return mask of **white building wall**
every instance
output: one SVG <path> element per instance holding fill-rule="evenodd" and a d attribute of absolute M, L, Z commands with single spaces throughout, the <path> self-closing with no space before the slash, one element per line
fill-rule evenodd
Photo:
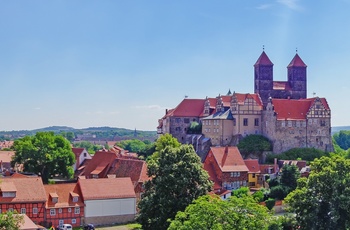
<path fill-rule="evenodd" d="M 118 199 L 96 200 L 85 200 L 85 217 L 87 218 L 89 217 L 108 216 L 123 215 L 136 214 L 136 198 L 125 198 L 123 199 Z"/>

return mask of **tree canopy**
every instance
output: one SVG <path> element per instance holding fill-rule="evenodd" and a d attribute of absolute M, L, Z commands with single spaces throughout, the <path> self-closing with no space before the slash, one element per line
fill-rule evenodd
<path fill-rule="evenodd" d="M 12 165 L 19 164 L 23 164 L 24 171 L 35 173 L 41 176 L 44 183 L 48 183 L 49 178 L 55 175 L 57 175 L 68 178 L 72 177 L 74 172 L 72 166 L 76 160 L 71 148 L 70 142 L 60 135 L 56 135 L 52 132 L 39 132 L 32 136 L 26 136 L 15 141 L 14 144 L 15 155 L 11 163 Z"/>
<path fill-rule="evenodd" d="M 151 155 L 152 155 L 155 150 L 155 144 L 150 142 L 149 140 L 142 141 L 137 139 L 133 139 L 129 140 L 118 141 L 116 144 L 116 145 L 130 152 L 132 152 L 136 153 L 140 156 L 144 156 L 142 157 L 146 158 Z"/>
<path fill-rule="evenodd" d="M 23 216 L 17 214 L 12 212 L 3 212 L 5 213 L 0 213 L 0 230 L 10 230 L 8 229 L 15 230 L 19 230 L 21 225 L 23 222 Z"/>
<path fill-rule="evenodd" d="M 145 183 L 145 191 L 141 200 L 138 205 L 140 211 L 137 219 L 144 230 L 153 229 L 167 229 L 169 224 L 166 220 L 174 218 L 178 211 L 182 211 L 195 199 L 211 190 L 212 183 L 209 179 L 208 173 L 203 169 L 200 159 L 191 145 L 186 145 L 179 146 L 178 141 L 175 142 L 170 135 L 166 139 L 162 138 L 157 141 L 156 146 L 157 151 L 160 151 L 158 156 L 151 159 L 148 165 L 148 175 L 153 178 Z M 168 147 L 165 143 L 169 143 Z"/>
<path fill-rule="evenodd" d="M 350 130 L 342 130 L 337 133 L 334 134 L 333 137 L 337 144 L 344 150 L 346 150 L 350 148 Z"/>
<path fill-rule="evenodd" d="M 255 199 L 251 196 L 241 194 L 241 197 L 231 196 L 228 201 L 224 201 L 216 196 L 207 195 L 198 198 L 183 211 L 178 212 L 175 218 L 170 225 L 169 230 L 204 230 L 208 229 L 215 230 L 229 230 L 233 229 L 240 230 L 261 230 L 268 229 L 269 225 L 273 222 L 273 219 L 267 208 L 257 203 Z"/>
<path fill-rule="evenodd" d="M 315 230 L 318 229 L 350 229 L 350 160 L 337 156 L 332 157 L 334 158 L 324 157 L 317 159 L 311 164 L 311 171 L 308 178 L 302 178 L 298 180 L 297 189 L 290 193 L 285 200 L 289 205 L 291 209 L 296 215 L 296 219 L 301 229 Z"/>
<path fill-rule="evenodd" d="M 268 138 L 265 137 L 261 135 L 257 135 L 253 134 L 254 135 L 249 135 L 245 137 L 241 140 L 237 146 L 240 151 L 243 155 L 251 154 L 260 155 L 265 151 L 271 151 L 272 149 L 272 145 Z"/>
<path fill-rule="evenodd" d="M 93 155 L 94 153 L 95 155 L 95 152 L 100 150 L 104 148 L 103 147 L 102 145 L 95 145 L 88 141 L 82 141 L 78 142 L 75 142 L 73 145 L 74 147 L 79 148 L 85 148 L 88 152 L 88 153 Z"/>

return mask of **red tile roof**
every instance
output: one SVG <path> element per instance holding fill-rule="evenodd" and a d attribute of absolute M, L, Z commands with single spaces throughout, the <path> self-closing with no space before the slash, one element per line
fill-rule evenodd
<path fill-rule="evenodd" d="M 102 172 L 103 175 L 100 175 L 100 177 L 106 177 L 108 170 L 110 166 L 116 158 L 118 156 L 114 153 L 110 152 L 97 151 L 87 165 L 86 165 L 82 174 L 88 177 L 94 172 L 95 174 L 98 170 L 98 174 Z M 106 169 L 104 172 L 103 169 Z"/>
<path fill-rule="evenodd" d="M 213 155 L 222 172 L 248 172 L 248 169 L 237 147 L 235 146 L 231 146 L 233 147 L 212 147 L 210 149 L 210 153 L 211 151 Z M 225 148 L 227 148 L 227 152 L 225 153 Z"/>
<path fill-rule="evenodd" d="M 0 203 L 6 203 L 13 202 L 11 203 L 30 202 L 45 202 L 46 200 L 46 195 L 42 181 L 40 177 L 14 178 L 11 177 L 7 178 L 2 178 L 1 180 L 0 187 L 0 191 L 2 191 L 2 189 L 7 189 L 9 188 L 9 184 L 12 184 L 16 190 L 16 197 L 4 197 L 0 196 Z"/>
<path fill-rule="evenodd" d="M 132 182 L 143 182 L 149 179 L 147 175 L 147 166 L 146 162 L 142 160 L 130 159 L 120 158 L 116 158 L 108 172 L 108 174 L 111 174 L 116 175 L 117 179 L 119 177 L 130 177 Z"/>
<path fill-rule="evenodd" d="M 64 183 L 62 184 L 52 184 L 44 185 L 44 186 L 46 193 L 47 200 L 46 204 L 46 208 L 50 208 L 50 207 L 54 208 L 63 207 L 75 207 L 82 206 L 84 205 L 79 187 L 77 183 Z M 71 194 L 73 193 L 78 195 L 78 202 L 73 202 Z M 50 194 L 53 194 L 58 197 L 58 201 L 57 203 L 53 203 L 51 197 L 54 197 Z"/>
<path fill-rule="evenodd" d="M 169 111 L 167 115 L 167 116 L 184 117 L 199 117 L 200 115 L 203 111 L 204 107 L 205 99 L 190 99 L 186 98 L 174 109 Z"/>
<path fill-rule="evenodd" d="M 292 89 L 291 88 L 289 82 L 283 81 L 274 81 L 273 84 L 273 89 L 276 90 L 284 90 L 288 91 Z"/>
<path fill-rule="evenodd" d="M 89 179 L 83 179 L 78 181 L 82 194 L 84 200 L 93 200 L 106 199 L 129 198 L 136 198 L 136 195 L 134 191 L 134 187 L 129 177 L 125 178 L 111 178 Z"/>
<path fill-rule="evenodd" d="M 259 163 L 257 159 L 248 159 L 244 160 L 244 161 L 249 171 L 249 173 L 260 173 L 260 168 Z"/>
<path fill-rule="evenodd" d="M 310 98 L 308 99 L 301 99 L 297 100 L 285 99 L 272 99 L 272 103 L 274 107 L 274 111 L 276 112 L 277 116 L 277 120 L 305 120 L 308 112 L 316 99 L 317 98 Z M 320 100 L 327 111 L 328 109 L 329 111 L 329 107 L 327 102 L 325 98 L 320 98 Z"/>
<path fill-rule="evenodd" d="M 307 66 L 302 60 L 298 54 L 296 54 L 290 63 L 287 67 L 307 67 Z"/>
<path fill-rule="evenodd" d="M 206 162 L 203 164 L 203 168 L 207 171 L 209 175 L 209 179 L 214 182 L 213 186 L 213 190 L 217 190 L 221 189 L 221 187 L 219 179 L 218 179 L 212 164 L 208 163 L 210 162 Z"/>
<path fill-rule="evenodd" d="M 82 148 L 72 148 L 72 150 L 74 154 L 76 159 L 79 158 L 80 154 L 86 149 Z"/>
<path fill-rule="evenodd" d="M 259 58 L 258 59 L 254 66 L 259 65 L 273 65 L 273 64 L 268 57 L 264 51 L 263 51 Z"/>

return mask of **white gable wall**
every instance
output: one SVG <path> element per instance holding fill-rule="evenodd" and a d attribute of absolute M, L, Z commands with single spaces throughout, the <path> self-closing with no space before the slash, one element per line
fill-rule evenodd
<path fill-rule="evenodd" d="M 91 217 L 112 216 L 121 215 L 132 215 L 136 214 L 136 198 L 126 198 L 122 199 L 117 199 L 95 200 L 85 200 L 85 216 L 86 218 Z"/>

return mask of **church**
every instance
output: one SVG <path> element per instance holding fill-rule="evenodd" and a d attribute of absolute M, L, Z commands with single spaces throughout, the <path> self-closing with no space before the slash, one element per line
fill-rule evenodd
<path fill-rule="evenodd" d="M 274 153 L 281 153 L 293 148 L 314 148 L 326 151 L 333 151 L 331 132 L 331 111 L 326 99 L 318 97 L 307 98 L 307 67 L 297 52 L 287 67 L 287 81 L 273 81 L 273 64 L 264 50 L 254 65 L 254 93 L 243 93 L 229 92 L 225 95 L 219 95 L 215 97 L 208 97 L 201 99 L 194 99 L 186 98 L 174 108 L 166 111 L 165 115 L 160 119 L 157 129 L 158 134 L 170 133 L 182 143 L 193 145 L 198 153 L 207 151 L 209 146 L 233 146 L 238 144 L 241 139 L 250 134 L 258 134 L 267 137 L 272 143 Z M 193 131 L 194 123 L 202 129 Z"/>

